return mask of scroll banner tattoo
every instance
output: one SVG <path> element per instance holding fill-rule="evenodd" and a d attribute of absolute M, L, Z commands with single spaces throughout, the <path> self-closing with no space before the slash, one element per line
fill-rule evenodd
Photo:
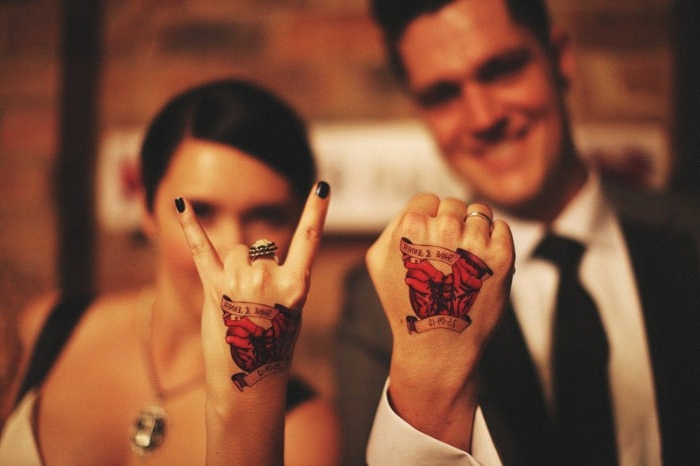
<path fill-rule="evenodd" d="M 223 321 L 227 328 L 225 341 L 230 345 L 231 355 L 235 363 L 246 372 L 240 372 L 233 375 L 231 379 L 241 392 L 246 387 L 251 387 L 265 377 L 282 372 L 288 369 L 292 350 L 301 320 L 301 311 L 287 308 L 279 304 L 272 306 L 250 302 L 234 301 L 224 294 L 221 303 L 223 314 Z M 270 321 L 270 326 L 265 328 L 255 323 L 251 318 L 263 318 Z"/>
<path fill-rule="evenodd" d="M 404 265 L 407 270 L 405 281 L 409 288 L 410 302 L 416 316 L 407 316 L 406 320 L 409 333 L 418 333 L 428 330 L 440 328 L 461 332 L 472 323 L 468 314 L 484 281 L 494 274 L 491 269 L 480 258 L 468 251 L 459 248 L 455 251 L 438 246 L 414 244 L 407 238 L 402 238 L 400 245 Z M 434 260 L 451 266 L 451 273 L 445 274 L 432 265 Z"/>

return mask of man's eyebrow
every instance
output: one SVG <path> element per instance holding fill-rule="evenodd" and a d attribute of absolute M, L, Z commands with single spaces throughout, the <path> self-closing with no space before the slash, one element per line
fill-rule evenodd
<path fill-rule="evenodd" d="M 416 89 L 411 91 L 413 98 L 421 107 L 428 108 L 436 106 L 446 102 L 459 95 L 461 91 L 459 84 L 457 83 L 445 80 L 440 80 L 421 89 Z"/>
<path fill-rule="evenodd" d="M 473 77 L 478 81 L 484 83 L 491 82 L 521 70 L 535 57 L 533 51 L 524 46 L 506 49 L 488 58 L 476 68 Z M 457 96 L 461 91 L 460 81 L 450 79 L 441 79 L 423 87 L 410 89 L 411 94 L 416 102 L 422 107 L 429 108 L 445 102 Z"/>
<path fill-rule="evenodd" d="M 508 49 L 488 59 L 478 67 L 475 73 L 476 79 L 482 82 L 488 82 L 518 71 L 526 65 L 532 60 L 534 53 L 528 47 L 518 47 L 516 48 Z"/>

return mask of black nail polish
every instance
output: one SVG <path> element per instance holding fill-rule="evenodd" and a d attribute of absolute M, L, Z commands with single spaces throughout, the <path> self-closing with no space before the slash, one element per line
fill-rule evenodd
<path fill-rule="evenodd" d="M 175 199 L 175 204 L 178 211 L 180 213 L 184 212 L 185 208 L 185 204 L 183 199 L 179 197 Z"/>
<path fill-rule="evenodd" d="M 318 196 L 323 199 L 325 199 L 328 195 L 330 191 L 330 187 L 328 183 L 324 181 L 320 181 L 317 185 L 316 192 L 317 196 Z"/>

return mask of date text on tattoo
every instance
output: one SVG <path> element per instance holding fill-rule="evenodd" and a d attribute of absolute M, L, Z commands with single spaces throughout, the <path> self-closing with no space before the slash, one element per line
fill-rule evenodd
<path fill-rule="evenodd" d="M 239 390 L 252 386 L 266 376 L 282 372 L 288 369 L 294 344 L 300 326 L 301 318 L 300 311 L 287 308 L 279 304 L 272 306 L 249 302 L 234 301 L 224 294 L 221 303 L 224 324 L 227 326 L 226 341 L 230 346 L 231 355 L 235 363 L 246 372 L 237 373 L 232 376 L 232 380 Z M 254 322 L 253 318 L 262 318 L 269 321 L 270 325 L 266 328 Z"/>
<path fill-rule="evenodd" d="M 407 325 L 409 333 L 441 328 L 461 332 L 472 323 L 468 314 L 484 281 L 494 273 L 480 258 L 468 251 L 459 248 L 455 251 L 436 246 L 413 244 L 408 238 L 402 238 L 400 245 L 404 265 L 407 270 L 405 281 L 408 286 L 410 302 L 416 316 L 407 316 Z M 451 272 L 445 274 L 433 265 L 433 261 L 444 263 L 451 267 Z"/>

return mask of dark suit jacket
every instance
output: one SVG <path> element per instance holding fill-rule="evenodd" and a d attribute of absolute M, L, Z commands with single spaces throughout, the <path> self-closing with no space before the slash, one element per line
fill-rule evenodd
<path fill-rule="evenodd" d="M 668 465 L 697 463 L 700 459 L 700 275 L 694 237 L 663 227 L 655 227 L 625 220 L 623 227 L 641 297 L 656 392 L 664 463 Z M 513 312 L 509 308 L 485 352 L 481 367 L 480 403 L 493 438 L 505 465 L 553 464 L 550 430 L 542 391 Z M 391 351 L 391 332 L 366 270 L 362 266 L 347 277 L 347 304 L 338 329 L 338 362 L 339 406 L 343 417 L 345 441 L 345 465 L 365 464 L 364 453 L 374 414 L 388 370 Z"/>

